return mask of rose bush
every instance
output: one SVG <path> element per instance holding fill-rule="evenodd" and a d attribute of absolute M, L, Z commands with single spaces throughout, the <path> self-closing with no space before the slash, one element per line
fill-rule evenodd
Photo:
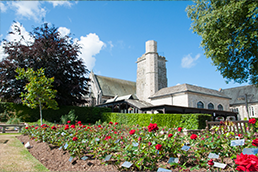
<path fill-rule="evenodd" d="M 23 134 L 27 134 L 33 139 L 50 143 L 56 145 L 69 152 L 73 156 L 77 156 L 80 158 L 86 154 L 90 154 L 99 159 L 103 159 L 108 155 L 115 155 L 111 156 L 116 160 L 112 162 L 117 165 L 124 161 L 128 161 L 134 164 L 131 168 L 127 169 L 123 168 L 121 170 L 139 171 L 140 170 L 152 170 L 157 169 L 157 165 L 159 161 L 171 157 L 179 157 L 179 163 L 171 163 L 169 168 L 185 168 L 186 164 L 191 165 L 198 169 L 199 167 L 210 168 L 212 162 L 207 160 L 209 153 L 213 153 L 220 154 L 220 162 L 224 163 L 223 159 L 226 158 L 238 159 L 235 164 L 239 163 L 242 159 L 236 157 L 242 152 L 243 148 L 256 146 L 258 140 L 251 129 L 249 133 L 241 135 L 241 138 L 245 139 L 245 144 L 242 146 L 230 146 L 231 140 L 235 140 L 235 134 L 229 131 L 227 125 L 232 125 L 226 122 L 221 126 L 213 128 L 211 132 L 207 131 L 199 134 L 185 135 L 181 132 L 183 128 L 166 128 L 166 127 L 159 131 L 159 127 L 155 124 L 151 124 L 147 127 L 132 126 L 132 127 L 121 124 L 115 122 L 111 123 L 106 123 L 94 125 L 82 125 L 80 121 L 72 125 L 68 124 L 64 125 L 57 125 L 50 127 L 46 125 L 42 125 L 41 127 L 29 127 L 22 130 Z M 190 150 L 181 150 L 184 145 L 190 145 Z M 241 164 L 237 169 L 250 168 Z M 223 133 L 217 133 L 218 129 L 222 129 Z M 250 163 L 256 162 L 252 156 Z"/>

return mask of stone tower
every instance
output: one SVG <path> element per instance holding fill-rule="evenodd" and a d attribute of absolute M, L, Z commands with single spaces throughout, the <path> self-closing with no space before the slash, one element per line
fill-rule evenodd
<path fill-rule="evenodd" d="M 165 57 L 161 56 L 158 55 L 157 50 L 157 42 L 153 40 L 150 40 L 146 42 L 146 52 L 141 57 L 137 59 L 137 73 L 136 90 L 136 94 L 139 100 L 143 100 L 149 102 L 150 102 L 149 96 L 150 97 L 151 96 L 159 90 L 163 88 L 167 87 L 166 63 L 166 61 Z"/>

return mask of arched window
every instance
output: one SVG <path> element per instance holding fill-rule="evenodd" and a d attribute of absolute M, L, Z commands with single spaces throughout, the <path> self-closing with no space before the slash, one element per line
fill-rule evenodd
<path fill-rule="evenodd" d="M 197 108 L 204 108 L 204 105 L 200 100 L 197 104 Z"/>
<path fill-rule="evenodd" d="M 218 106 L 218 110 L 223 110 L 223 107 L 220 103 Z"/>
<path fill-rule="evenodd" d="M 208 104 L 208 109 L 214 109 L 214 105 L 211 103 Z"/>

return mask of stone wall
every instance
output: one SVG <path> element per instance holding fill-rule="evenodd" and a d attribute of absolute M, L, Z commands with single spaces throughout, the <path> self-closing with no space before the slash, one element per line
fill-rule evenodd
<path fill-rule="evenodd" d="M 218 110 L 218 106 L 220 103 L 223 107 L 223 110 L 227 111 L 231 110 L 229 108 L 229 99 L 220 97 L 213 96 L 202 94 L 192 93 L 188 93 L 189 108 L 190 107 L 192 107 L 197 108 L 197 104 L 200 100 L 204 105 L 204 108 L 207 109 L 208 109 L 208 104 L 211 103 L 214 105 L 214 109 L 217 110 Z"/>
<path fill-rule="evenodd" d="M 249 114 L 248 116 L 248 113 L 247 113 L 245 104 L 241 104 L 232 106 L 230 108 L 231 110 L 236 111 L 237 108 L 237 110 L 240 115 L 239 117 L 241 118 L 238 120 L 244 120 L 244 118 L 247 118 L 249 116 L 249 118 L 256 117 L 254 118 L 258 118 L 258 104 L 254 103 L 250 103 L 249 105 L 248 103 Z M 253 110 L 254 116 L 253 115 L 251 111 Z"/>

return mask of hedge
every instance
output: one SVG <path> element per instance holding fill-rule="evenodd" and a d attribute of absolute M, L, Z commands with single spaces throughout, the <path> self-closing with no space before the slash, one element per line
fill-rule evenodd
<path fill-rule="evenodd" d="M 148 126 L 150 122 L 151 123 L 157 123 L 159 127 L 160 126 L 165 126 L 170 128 L 173 127 L 182 127 L 188 129 L 204 129 L 206 126 L 205 120 L 211 120 L 212 115 L 208 114 L 136 114 L 128 113 L 130 114 L 122 113 L 113 113 L 109 112 L 107 113 L 102 113 L 101 120 L 103 122 L 110 122 L 110 121 L 128 125 L 133 125 L 137 124 L 140 126 Z"/>
<path fill-rule="evenodd" d="M 60 122 L 61 115 L 62 116 L 68 114 L 70 110 L 74 109 L 75 111 L 76 116 L 78 116 L 77 120 L 82 122 L 85 123 L 94 123 L 99 120 L 101 119 L 101 113 L 104 112 L 111 112 L 111 109 L 107 108 L 89 107 L 68 106 L 62 106 L 57 110 L 47 109 L 42 111 L 44 121 L 45 120 L 51 122 Z M 39 114 L 39 109 L 30 109 L 30 108 L 26 106 L 21 104 L 7 103 L 1 103 L 0 105 L 1 109 L 6 109 L 10 111 L 19 112 L 19 111 L 22 113 L 18 113 L 18 117 L 21 117 L 22 122 L 23 121 L 30 122 L 34 122 L 38 120 L 40 115 Z"/>

